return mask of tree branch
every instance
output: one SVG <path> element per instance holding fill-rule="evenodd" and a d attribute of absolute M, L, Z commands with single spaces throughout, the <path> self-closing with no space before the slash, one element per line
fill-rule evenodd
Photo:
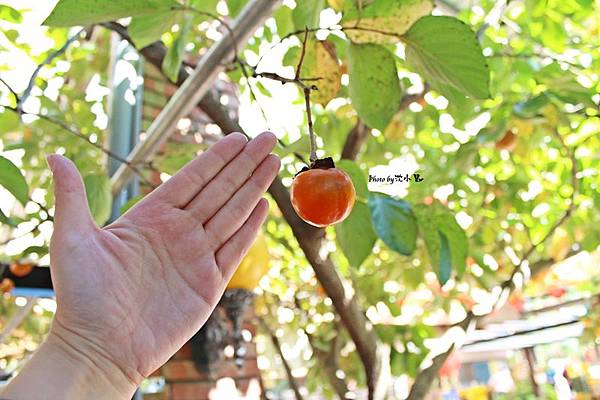
<path fill-rule="evenodd" d="M 303 396 L 301 394 L 298 386 L 294 377 L 293 376 L 291 368 L 285 357 L 283 353 L 279 339 L 275 333 L 271 329 L 261 316 L 256 317 L 260 324 L 269 336 L 273 344 L 276 349 L 284 367 L 289 384 L 294 393 L 296 400 L 303 400 Z"/>
<path fill-rule="evenodd" d="M 20 102 L 20 98 L 18 94 L 16 92 L 5 80 L 0 77 L 0 83 L 2 83 L 8 89 L 15 99 L 15 100 L 17 104 Z"/>

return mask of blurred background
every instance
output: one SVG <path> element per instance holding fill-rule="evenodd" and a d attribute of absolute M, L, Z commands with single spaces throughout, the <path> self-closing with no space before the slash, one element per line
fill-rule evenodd
<path fill-rule="evenodd" d="M 210 321 L 170 361 L 145 380 L 134 398 L 141 399 L 483 399 L 600 399 L 600 117 L 600 2 L 592 0 L 431 1 L 351 0 L 233 0 L 187 1 L 165 9 L 166 0 L 125 12 L 109 0 L 88 16 L 71 1 L 0 0 L 0 323 L 0 386 L 16 374 L 43 340 L 56 309 L 49 271 L 48 245 L 52 232 L 53 198 L 45 156 L 56 151 L 72 159 L 83 174 L 90 207 L 99 226 L 112 221 L 220 137 L 236 129 L 253 136 L 269 129 L 281 140 L 275 152 L 283 159 L 279 179 L 269 192 L 270 213 L 262 233 L 242 263 Z M 291 210 L 287 189 L 310 155 L 303 84 L 315 84 L 310 105 L 320 157 L 329 156 L 352 177 L 358 200 L 348 220 L 321 230 L 301 222 Z M 212 61 L 209 48 L 227 41 L 228 30 L 242 25 L 249 40 L 236 44 L 235 54 L 212 63 L 209 90 L 165 131 L 152 126 L 190 73 Z M 158 135 L 158 146 L 136 162 L 125 161 L 133 148 Z M 303 46 L 306 53 L 300 81 L 283 84 L 281 77 L 293 81 Z M 130 173 L 120 186 L 114 182 L 120 166 Z M 54 21 L 41 25 L 54 9 Z"/>

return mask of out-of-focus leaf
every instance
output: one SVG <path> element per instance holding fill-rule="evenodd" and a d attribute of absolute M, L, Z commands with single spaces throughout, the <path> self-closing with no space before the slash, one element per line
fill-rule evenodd
<path fill-rule="evenodd" d="M 112 205 L 112 195 L 109 177 L 105 175 L 95 174 L 86 175 L 83 180 L 85 185 L 86 193 L 91 213 L 96 223 L 100 226 L 104 225 L 110 216 Z"/>
<path fill-rule="evenodd" d="M 286 6 L 282 5 L 274 12 L 273 16 L 275 20 L 277 27 L 278 36 L 282 37 L 286 35 L 291 32 L 294 28 L 294 23 L 292 18 L 292 14 L 293 10 Z"/>
<path fill-rule="evenodd" d="M 185 52 L 185 46 L 192 24 L 192 19 L 190 15 L 186 14 L 182 22 L 180 29 L 176 34 L 175 38 L 169 47 L 162 63 L 162 68 L 166 75 L 172 82 L 176 82 L 178 78 L 180 69 Z"/>
<path fill-rule="evenodd" d="M 60 0 L 51 13 L 42 24 L 50 26 L 64 26 L 85 25 L 116 20 L 125 17 L 151 14 L 163 12 L 167 12 L 175 8 L 182 8 L 181 4 L 174 0 L 130 0 L 124 1 L 102 0 Z"/>
<path fill-rule="evenodd" d="M 548 87 L 548 92 L 552 94 L 562 101 L 573 104 L 583 104 L 587 106 L 593 107 L 592 95 L 596 94 L 594 90 L 586 88 L 579 83 L 575 74 L 568 70 L 564 70 L 556 63 L 551 63 L 540 70 L 536 75 L 536 80 Z"/>
<path fill-rule="evenodd" d="M 15 166 L 11 161 L 0 155 L 0 186 L 2 186 L 12 194 L 22 205 L 26 204 L 29 198 L 28 191 L 29 193 L 28 185 L 24 177 L 21 173 L 18 167 Z"/>
<path fill-rule="evenodd" d="M 21 257 L 25 258 L 26 257 L 32 254 L 37 254 L 39 258 L 40 258 L 48 254 L 48 247 L 46 246 L 29 246 L 21 253 Z"/>
<path fill-rule="evenodd" d="M 129 199 L 126 203 L 121 206 L 120 210 L 119 210 L 121 214 L 123 214 L 136 204 L 142 199 L 144 198 L 144 195 L 138 195 Z"/>
<path fill-rule="evenodd" d="M 7 5 L 1 5 L 0 3 L 0 20 L 2 20 L 13 23 L 19 23 L 23 20 L 22 19 L 21 13 L 17 10 Z"/>
<path fill-rule="evenodd" d="M 305 154 L 309 152 L 310 141 L 308 135 L 304 135 L 294 142 L 284 147 L 283 147 L 278 143 L 276 147 L 274 148 L 273 152 L 279 156 L 284 157 L 290 154 L 296 153 Z"/>
<path fill-rule="evenodd" d="M 226 0 L 227 6 L 228 6 L 229 14 L 231 17 L 235 18 L 243 8 L 247 2 L 249 0 Z"/>
<path fill-rule="evenodd" d="M 319 28 L 319 19 L 321 10 L 325 7 L 325 0 L 303 0 L 296 2 L 296 6 L 292 12 L 292 18 L 295 30 L 301 30 L 305 28 Z"/>
<path fill-rule="evenodd" d="M 525 118 L 530 118 L 538 115 L 540 110 L 549 103 L 549 96 L 544 92 L 534 97 L 524 101 L 516 103 L 514 107 L 514 111 L 516 115 Z"/>
<path fill-rule="evenodd" d="M 9 217 L 0 209 L 0 223 L 8 225 L 12 227 L 16 227 L 17 225 L 16 221 Z"/>
<path fill-rule="evenodd" d="M 399 43 L 399 36 L 403 34 L 421 17 L 429 14 L 434 6 L 431 0 L 379 0 L 370 2 L 349 0 L 345 2 L 342 23 L 344 27 L 358 27 L 364 30 L 347 29 L 345 33 L 349 39 L 356 43 Z M 383 34 L 374 31 L 386 32 L 392 34 Z"/>
<path fill-rule="evenodd" d="M 162 34 L 166 32 L 185 15 L 185 12 L 180 10 L 171 11 L 146 15 L 133 17 L 128 27 L 128 31 L 136 46 L 139 49 L 143 48 L 159 40 Z"/>
<path fill-rule="evenodd" d="M 352 103 L 360 118 L 369 126 L 380 130 L 384 130 L 398 109 L 402 96 L 394 57 L 385 47 L 374 44 L 350 44 L 348 50 L 349 72 L 349 92 Z"/>
<path fill-rule="evenodd" d="M 468 244 L 466 236 L 462 229 L 457 223 L 453 214 L 438 203 L 434 203 L 431 205 L 417 205 L 414 210 L 418 223 L 420 233 L 425 242 L 431 263 L 438 277 L 440 284 L 443 285 L 450 279 L 453 269 L 459 277 L 464 273 L 466 266 L 466 259 L 468 248 Z"/>

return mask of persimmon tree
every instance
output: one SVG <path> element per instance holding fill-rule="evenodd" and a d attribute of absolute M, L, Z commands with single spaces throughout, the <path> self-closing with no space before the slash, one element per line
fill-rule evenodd
<path fill-rule="evenodd" d="M 560 233 L 565 255 L 597 248 L 600 238 L 597 151 L 599 143 L 599 22 L 593 1 L 481 1 L 466 9 L 447 1 L 404 0 L 299 0 L 281 5 L 266 0 L 186 1 L 59 0 L 36 34 L 47 43 L 41 46 L 27 34 L 28 11 L 1 5 L 0 124 L 0 184 L 15 200 L 0 211 L 0 220 L 6 235 L 4 259 L 44 258 L 51 227 L 53 201 L 44 156 L 57 150 L 72 158 L 84 174 L 88 197 L 98 225 L 108 221 L 112 188 L 106 172 L 107 159 L 123 163 L 132 175 L 146 181 L 157 165 L 136 164 L 115 155 L 106 146 L 106 122 L 111 36 L 134 45 L 145 61 L 158 67 L 175 85 L 182 86 L 191 75 L 185 57 L 204 57 L 218 39 L 231 41 L 232 57 L 220 61 L 227 80 L 236 85 L 243 105 L 254 106 L 265 127 L 271 125 L 264 104 L 272 104 L 281 84 L 293 88 L 288 113 L 303 112 L 303 124 L 277 133 L 284 167 L 269 190 L 273 210 L 264 228 L 272 259 L 271 271 L 257 290 L 257 311 L 266 328 L 285 344 L 300 346 L 295 355 L 266 351 L 274 367 L 265 373 L 266 383 L 281 376 L 279 365 L 307 370 L 307 389 L 345 398 L 347 392 L 366 387 L 370 398 L 383 398 L 390 389 L 391 378 L 405 374 L 415 378 L 410 398 L 422 398 L 456 344 L 443 338 L 429 345 L 440 334 L 434 324 L 454 325 L 466 330 L 505 301 L 508 296 L 556 258 L 556 235 Z M 354 182 L 356 200 L 349 217 L 337 225 L 320 229 L 306 224 L 295 214 L 288 191 L 295 174 L 312 160 L 329 156 Z M 273 13 L 245 44 L 231 34 L 235 18 L 244 18 L 243 7 L 275 8 Z M 243 129 L 210 90 L 198 104 L 224 134 Z M 165 156 L 171 165 L 181 165 L 198 151 L 198 145 Z M 19 61 L 7 55 L 18 54 L 33 68 L 26 81 L 14 78 Z M 25 249 L 10 245 L 25 234 L 33 244 Z"/>

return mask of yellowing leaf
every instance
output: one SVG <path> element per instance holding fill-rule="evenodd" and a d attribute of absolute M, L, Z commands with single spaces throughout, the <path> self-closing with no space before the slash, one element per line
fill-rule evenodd
<path fill-rule="evenodd" d="M 344 0 L 328 0 L 328 5 L 336 11 L 342 11 L 344 6 Z"/>
<path fill-rule="evenodd" d="M 336 53 L 334 44 L 329 41 L 321 41 L 309 39 L 306 45 L 306 52 L 303 63 L 301 73 L 301 78 L 321 78 L 318 80 L 312 81 L 307 81 L 306 84 L 314 85 L 319 89 L 311 93 L 311 100 L 324 106 L 332 99 L 336 96 L 341 86 L 341 81 L 342 71 Z M 287 56 L 286 64 L 296 67 L 300 56 L 300 51 L 290 51 Z"/>
<path fill-rule="evenodd" d="M 430 14 L 433 7 L 432 1 L 426 0 L 378 0 L 369 3 L 361 2 L 358 6 L 355 1 L 347 1 L 342 22 L 345 28 L 345 33 L 352 42 L 359 43 L 399 43 L 399 36 L 405 33 L 420 17 Z"/>
<path fill-rule="evenodd" d="M 314 60 L 314 66 L 310 71 L 313 76 L 306 76 L 308 77 L 322 78 L 314 83 L 319 89 L 312 93 L 312 100 L 325 106 L 329 101 L 335 97 L 341 86 L 341 78 L 342 74 L 333 43 L 326 41 L 316 41 L 313 49 L 315 53 Z"/>
<path fill-rule="evenodd" d="M 397 112 L 394 116 L 384 132 L 384 136 L 386 139 L 390 139 L 394 140 L 403 138 L 406 130 L 406 128 L 402 120 L 403 112 Z"/>

